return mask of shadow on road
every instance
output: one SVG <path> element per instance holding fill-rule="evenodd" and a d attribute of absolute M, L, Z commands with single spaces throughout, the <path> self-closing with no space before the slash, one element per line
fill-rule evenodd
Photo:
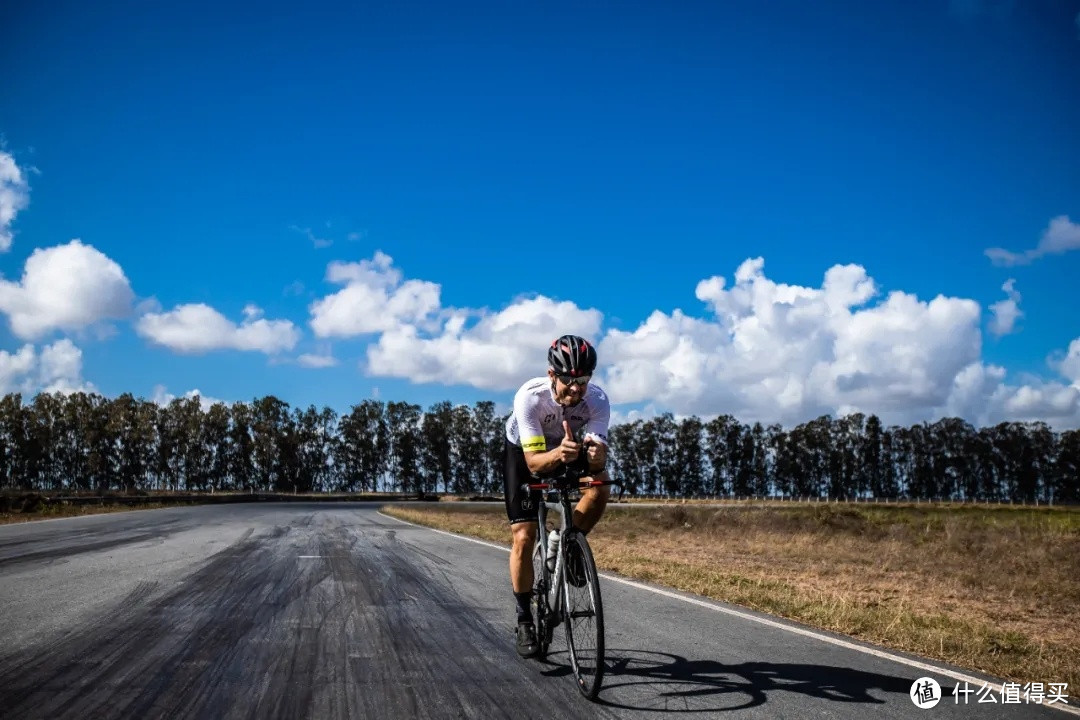
<path fill-rule="evenodd" d="M 771 695 L 780 692 L 797 693 L 836 702 L 851 703 L 884 704 L 884 694 L 897 693 L 906 699 L 913 678 L 898 677 L 834 666 L 786 663 L 750 662 L 726 664 L 710 660 L 693 660 L 673 654 L 638 650 L 610 649 L 607 653 L 605 678 L 597 703 L 615 708 L 672 712 L 718 712 L 744 709 L 765 704 Z M 569 661 L 565 653 L 552 653 L 547 661 L 555 666 L 544 673 L 550 676 L 570 675 Z"/>

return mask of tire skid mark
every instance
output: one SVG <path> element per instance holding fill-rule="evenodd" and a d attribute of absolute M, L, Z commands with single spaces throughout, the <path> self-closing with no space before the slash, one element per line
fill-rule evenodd
<path fill-rule="evenodd" d="M 255 532 L 253 528 L 173 588 L 164 590 L 153 583 L 141 583 L 103 616 L 48 645 L 0 657 L 0 715 L 24 718 L 298 718 L 407 717 L 422 718 L 523 717 L 542 707 L 546 716 L 573 718 L 612 717 L 610 711 L 583 701 L 566 677 L 544 677 L 552 667 L 517 658 L 505 613 L 491 618 L 470 604 L 453 585 L 470 581 L 447 572 L 447 560 L 396 540 L 388 528 L 345 526 L 340 516 L 295 516 L 295 522 Z M 491 590 L 510 597 L 505 587 Z"/>
<path fill-rule="evenodd" d="M 230 694 L 223 709 L 221 687 L 252 672 L 241 663 L 244 648 L 266 646 L 258 641 L 274 628 L 274 616 L 305 593 L 305 585 L 295 562 L 275 562 L 274 552 L 263 545 L 265 538 L 248 536 L 218 554 L 179 589 L 141 606 L 134 596 L 147 590 L 140 587 L 121 602 L 118 609 L 42 650 L 0 659 L 0 707 L 19 717 L 206 717 L 218 715 L 236 700 Z"/>
<path fill-rule="evenodd" d="M 177 521 L 119 530 L 106 527 L 82 530 L 55 538 L 34 538 L 0 543 L 0 566 L 14 565 L 20 563 L 50 561 L 86 553 L 102 551 L 128 545 L 154 541 L 162 542 L 183 526 Z M 25 552 L 20 552 L 24 548 L 35 548 Z"/>
<path fill-rule="evenodd" d="M 544 678 L 537 671 L 539 665 L 518 659 L 504 617 L 488 618 L 465 601 L 441 575 L 442 557 L 431 568 L 417 562 L 417 549 L 392 541 L 393 530 L 367 536 L 342 538 L 355 550 L 334 555 L 334 576 L 350 588 L 351 626 L 348 636 L 357 640 L 349 655 L 352 684 L 367 690 L 356 695 L 359 705 L 351 716 L 414 717 L 418 718 L 483 717 L 524 717 L 542 706 L 546 716 L 571 718 L 606 716 L 596 706 L 580 702 L 576 690 L 563 679 Z M 503 587 L 496 592 L 510 595 Z"/>

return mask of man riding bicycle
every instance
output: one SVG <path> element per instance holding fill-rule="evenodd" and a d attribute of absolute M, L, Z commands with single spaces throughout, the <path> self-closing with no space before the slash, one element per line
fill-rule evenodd
<path fill-rule="evenodd" d="M 536 510 L 542 499 L 540 491 L 522 492 L 521 484 L 531 482 L 531 475 L 553 476 L 570 467 L 588 471 L 588 479 L 609 481 L 605 468 L 610 407 L 605 391 L 590 381 L 597 364 L 596 350 L 586 340 L 574 335 L 562 335 L 548 348 L 548 375 L 531 379 L 523 384 L 514 396 L 513 412 L 507 420 L 504 448 L 504 496 L 513 539 L 510 561 L 510 577 L 515 599 L 517 618 L 517 652 L 524 657 L 533 657 L 539 649 L 530 603 L 533 583 L 532 551 L 537 537 Z M 603 514 L 609 495 L 608 485 L 584 490 L 573 515 L 574 526 L 586 533 L 592 529 Z M 549 542 L 550 548 L 558 538 L 554 537 Z"/>

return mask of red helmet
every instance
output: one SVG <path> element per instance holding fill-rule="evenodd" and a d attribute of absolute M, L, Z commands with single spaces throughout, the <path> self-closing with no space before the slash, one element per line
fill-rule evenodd
<path fill-rule="evenodd" d="M 597 364 L 597 355 L 594 347 L 581 337 L 574 335 L 563 335 L 554 341 L 548 351 L 548 358 L 549 366 L 559 375 L 578 377 L 592 374 Z"/>

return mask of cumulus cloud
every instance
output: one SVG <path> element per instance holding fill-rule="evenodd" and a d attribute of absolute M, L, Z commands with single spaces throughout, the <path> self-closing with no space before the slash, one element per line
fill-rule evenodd
<path fill-rule="evenodd" d="M 1019 303 L 1021 299 L 1020 293 L 1015 290 L 1015 280 L 1010 278 L 1002 287 L 1008 297 L 989 306 L 992 316 L 989 326 L 990 332 L 998 337 L 1014 332 L 1016 321 L 1024 315 L 1019 309 Z"/>
<path fill-rule="evenodd" d="M 383 333 L 376 344 L 368 348 L 368 372 L 374 375 L 408 378 L 416 382 L 433 382 L 447 384 L 464 384 L 487 389 L 507 389 L 514 387 L 528 377 L 546 372 L 545 349 L 560 334 L 573 333 L 595 339 L 599 333 L 602 314 L 596 310 L 578 308 L 574 303 L 539 297 L 520 299 L 498 312 L 450 309 L 436 332 L 427 333 L 413 325 L 401 325 Z"/>
<path fill-rule="evenodd" d="M 97 324 L 107 319 L 129 317 L 134 297 L 127 278 L 118 264 L 93 247 L 82 243 L 76 239 L 67 244 L 43 249 L 36 249 L 28 259 L 20 283 L 0 279 L 0 310 L 8 314 L 12 333 L 23 339 L 36 339 L 53 330 L 77 330 Z"/>
<path fill-rule="evenodd" d="M 402 281 L 401 271 L 395 268 L 391 257 L 381 252 L 376 252 L 373 259 L 354 263 L 329 263 L 326 276 L 328 282 L 344 285 L 343 289 L 311 304 L 309 308 L 311 316 L 310 324 L 317 337 L 351 337 L 394 330 L 403 325 L 415 325 L 429 321 L 440 305 L 440 286 L 434 283 L 416 280 Z"/>
<path fill-rule="evenodd" d="M 1064 358 L 1059 361 L 1052 361 L 1061 375 L 1070 381 L 1073 386 L 1080 388 L 1080 337 L 1071 342 Z"/>
<path fill-rule="evenodd" d="M 493 389 L 510 389 L 530 375 L 544 373 L 544 348 L 559 334 L 575 332 L 594 339 L 599 335 L 602 316 L 599 311 L 579 309 L 574 303 L 556 301 L 543 296 L 520 298 L 501 310 L 444 308 L 440 304 L 440 285 L 422 280 L 405 280 L 390 256 L 377 251 L 372 259 L 354 263 L 330 263 L 326 279 L 345 286 L 342 290 L 310 305 L 312 330 L 320 337 L 377 334 L 379 338 L 368 348 L 366 368 L 369 375 L 406 378 L 419 383 L 461 384 Z M 324 355 L 300 357 L 301 363 L 316 367 L 327 362 Z"/>
<path fill-rule="evenodd" d="M 12 353 L 5 350 L 0 350 L 0 394 L 4 394 L 21 391 L 21 387 L 36 366 L 37 358 L 34 346 L 30 344 L 26 344 L 16 352 Z"/>
<path fill-rule="evenodd" d="M 1073 223 L 1068 216 L 1062 215 L 1052 219 L 1043 234 L 1037 247 L 1020 253 L 1016 253 L 1002 248 L 988 248 L 985 253 L 995 265 L 1004 266 L 1028 265 L 1033 261 L 1046 255 L 1057 254 L 1062 254 L 1071 250 L 1080 249 L 1080 224 Z"/>
<path fill-rule="evenodd" d="M 66 337 L 40 349 L 40 353 L 32 344 L 26 344 L 16 352 L 0 351 L 0 394 L 19 392 L 29 395 L 58 392 L 66 394 L 79 391 L 96 392 L 94 385 L 82 379 L 82 352 Z"/>
<path fill-rule="evenodd" d="M 29 187 L 24 174 L 10 154 L 0 151 L 0 252 L 6 252 L 10 250 L 13 240 L 13 232 L 10 227 L 17 213 L 29 204 Z"/>
<path fill-rule="evenodd" d="M 696 295 L 714 312 L 710 319 L 693 318 L 677 309 L 669 314 L 657 310 L 634 331 L 610 330 L 598 347 L 603 368 L 598 379 L 616 404 L 644 404 L 650 415 L 660 410 L 705 417 L 728 413 L 744 421 L 793 425 L 826 413 L 836 417 L 855 412 L 878 415 L 884 422 L 905 425 L 956 415 L 982 425 L 1009 420 L 1042 420 L 1059 427 L 1080 427 L 1080 339 L 1073 342 L 1067 355 L 1051 364 L 1068 382 L 1027 379 L 1021 383 L 1009 382 L 1004 369 L 981 360 L 980 308 L 973 300 L 940 296 L 927 300 L 896 290 L 880 301 L 876 285 L 861 266 L 835 266 L 826 272 L 820 287 L 785 286 L 766 277 L 761 259 L 751 259 L 740 265 L 731 288 L 721 276 L 699 282 Z M 1013 329 L 1020 297 L 1010 280 L 1003 288 L 1010 297 L 998 305 L 994 320 L 999 330 Z"/>
<path fill-rule="evenodd" d="M 884 422 L 907 425 L 954 414 L 981 425 L 1011 419 L 1041 419 L 1058 426 L 1080 426 L 1080 341 L 1051 365 L 1073 384 L 1033 379 L 1010 383 L 1004 369 L 982 362 L 981 307 L 971 299 L 942 296 L 926 299 L 898 290 L 884 294 L 861 265 L 836 265 L 826 270 L 819 286 L 788 285 L 767 278 L 763 258 L 748 259 L 737 268 L 731 283 L 719 275 L 699 281 L 695 292 L 705 311 L 696 316 L 679 309 L 654 311 L 635 329 L 602 331 L 602 312 L 542 296 L 519 298 L 500 310 L 440 307 L 436 284 L 404 279 L 388 256 L 378 253 L 371 262 L 332 265 L 328 275 L 352 288 L 363 288 L 369 303 L 377 312 L 364 315 L 364 332 L 377 335 L 362 367 L 370 376 L 405 378 L 413 382 L 467 385 L 488 390 L 511 391 L 527 378 L 543 372 L 544 361 L 537 356 L 559 333 L 577 333 L 598 342 L 601 365 L 596 378 L 612 398 L 616 422 L 670 411 L 676 417 L 730 414 L 744 421 L 794 425 L 824 414 L 839 416 L 855 412 L 878 415 Z M 1012 331 L 1018 318 L 1020 297 L 1012 280 L 1002 287 L 1008 298 L 990 308 L 994 332 Z M 424 303 L 394 304 L 395 293 L 411 284 L 432 289 Z M 391 307 L 409 307 L 408 312 L 392 312 Z"/>
<path fill-rule="evenodd" d="M 224 317 L 220 312 L 205 304 L 185 304 L 163 313 L 147 313 L 138 320 L 136 327 L 137 333 L 153 342 L 178 352 L 196 354 L 216 350 L 228 350 L 255 351 L 272 354 L 293 349 L 300 338 L 300 332 L 291 321 L 257 319 L 261 312 L 252 306 L 245 308 L 245 320 L 238 325 Z"/>

